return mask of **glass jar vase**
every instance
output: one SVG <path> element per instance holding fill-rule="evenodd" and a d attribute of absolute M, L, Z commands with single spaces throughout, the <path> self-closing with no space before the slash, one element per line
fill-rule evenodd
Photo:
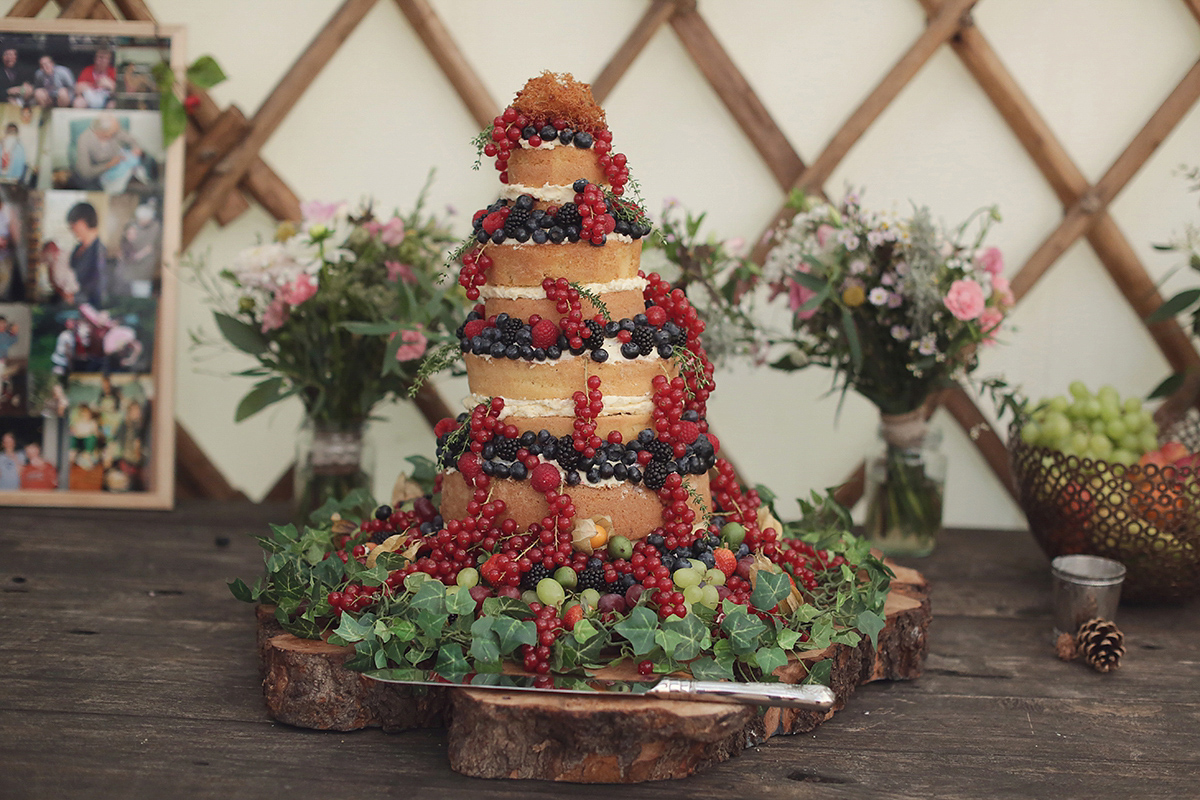
<path fill-rule="evenodd" d="M 340 500 L 356 489 L 373 490 L 374 468 L 374 451 L 364 435 L 366 425 L 362 422 L 319 422 L 306 417 L 300 428 L 296 440 L 296 459 L 294 473 L 294 500 L 297 522 L 306 522 L 310 514 L 331 499 Z"/>
<path fill-rule="evenodd" d="M 930 428 L 920 409 L 909 414 L 895 415 L 882 414 L 878 431 L 879 443 L 866 465 L 865 496 L 868 501 L 863 535 L 887 556 L 924 557 L 932 552 L 941 529 L 947 459 L 940 450 L 941 432 Z"/>

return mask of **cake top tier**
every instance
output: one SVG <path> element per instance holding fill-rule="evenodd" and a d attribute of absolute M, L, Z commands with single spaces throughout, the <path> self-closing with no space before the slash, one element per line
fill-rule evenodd
<path fill-rule="evenodd" d="M 554 73 L 546 71 L 528 81 L 522 90 L 517 93 L 511 105 L 517 112 L 526 116 L 537 128 L 560 121 L 575 129 L 593 132 L 606 129 L 605 111 L 596 103 L 589 85 L 576 81 L 570 73 Z"/>

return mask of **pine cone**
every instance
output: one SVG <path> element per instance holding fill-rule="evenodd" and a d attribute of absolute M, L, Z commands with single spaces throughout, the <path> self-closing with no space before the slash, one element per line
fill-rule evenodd
<path fill-rule="evenodd" d="M 1082 624 L 1076 636 L 1076 642 L 1079 653 L 1087 663 L 1099 672 L 1105 673 L 1120 666 L 1120 660 L 1125 653 L 1123 634 L 1112 621 L 1095 618 Z"/>

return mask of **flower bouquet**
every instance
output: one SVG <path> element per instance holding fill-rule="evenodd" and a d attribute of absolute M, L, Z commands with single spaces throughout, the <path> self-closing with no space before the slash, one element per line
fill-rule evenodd
<path fill-rule="evenodd" d="M 346 204 L 304 203 L 302 224 L 280 224 L 274 241 L 245 249 L 215 280 L 196 273 L 216 307 L 215 320 L 227 343 L 257 359 L 258 364 L 236 374 L 259 379 L 236 407 L 238 422 L 282 400 L 296 396 L 304 406 L 306 418 L 298 452 L 296 498 L 302 513 L 369 481 L 362 463 L 362 429 L 378 402 L 404 396 L 417 381 L 422 358 L 431 344 L 450 338 L 465 303 L 456 285 L 441 281 L 441 267 L 447 246 L 456 240 L 444 222 L 424 212 L 424 190 L 411 213 L 380 219 L 369 204 L 352 213 Z M 193 333 L 194 344 L 208 343 Z"/>
<path fill-rule="evenodd" d="M 917 207 L 910 217 L 904 217 L 865 210 L 853 193 L 837 205 L 797 200 L 798 213 L 773 234 L 773 246 L 764 262 L 763 277 L 775 297 L 786 297 L 791 316 L 789 333 L 770 337 L 770 343 L 787 351 L 770 366 L 789 371 L 816 364 L 833 369 L 836 389 L 853 389 L 880 408 L 883 455 L 868 465 L 867 534 L 891 554 L 928 554 L 940 527 L 945 461 L 939 454 L 932 454 L 923 407 L 930 394 L 951 384 L 977 367 L 977 348 L 993 343 L 1014 298 L 1004 275 L 1001 252 L 981 246 L 991 223 L 999 218 L 994 208 L 974 215 L 954 231 L 944 231 L 934 224 L 927 209 Z"/>

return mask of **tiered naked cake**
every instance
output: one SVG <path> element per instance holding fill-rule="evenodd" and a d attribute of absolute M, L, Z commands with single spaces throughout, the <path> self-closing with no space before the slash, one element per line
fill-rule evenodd
<path fill-rule="evenodd" d="M 268 577 L 262 589 L 235 588 L 237 595 L 261 602 L 260 629 L 268 709 L 277 720 L 307 727 L 349 729 L 378 724 L 389 730 L 440 723 L 448 705 L 450 766 L 469 775 L 602 782 L 630 782 L 684 776 L 775 734 L 810 730 L 826 718 L 822 713 L 652 699 L 635 695 L 580 697 L 461 688 L 427 694 L 366 679 L 360 674 L 383 668 L 382 678 L 434 673 L 453 682 L 523 675 L 545 689 L 558 676 L 577 683 L 599 677 L 637 681 L 677 672 L 708 679 L 801 681 L 822 674 L 842 702 L 862 681 L 916 677 L 926 648 L 929 604 L 921 576 L 909 571 L 888 590 L 888 570 L 833 518 L 818 520 L 813 537 L 789 539 L 755 491 L 741 488 L 705 418 L 714 372 L 699 338 L 705 327 L 681 290 L 639 270 L 640 240 L 651 232 L 643 211 L 626 197 L 628 169 L 587 86 L 549 72 L 530 81 L 478 144 L 501 172 L 502 196 L 473 217 L 474 233 L 462 251 L 459 280 L 475 306 L 457 333 L 469 380 L 468 411 L 436 425 L 439 493 L 335 521 L 331 530 L 277 528 L 268 543 Z"/>

